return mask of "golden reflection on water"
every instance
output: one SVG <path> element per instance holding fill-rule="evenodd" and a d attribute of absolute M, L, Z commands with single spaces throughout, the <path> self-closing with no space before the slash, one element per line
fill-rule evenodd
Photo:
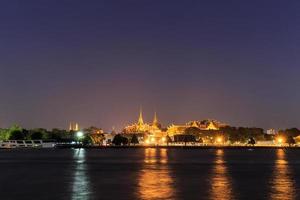
<path fill-rule="evenodd" d="M 174 189 L 172 185 L 173 181 L 170 175 L 170 170 L 168 164 L 168 158 L 167 149 L 146 148 L 144 153 L 145 155 L 143 167 L 140 172 L 138 183 L 138 199 L 150 200 L 151 199 L 155 200 L 160 199 L 174 199 Z"/>
<path fill-rule="evenodd" d="M 87 169 L 86 162 L 85 164 L 86 154 L 86 150 L 84 149 L 74 149 L 74 152 L 73 157 L 75 161 L 75 171 L 73 176 L 72 187 L 72 200 L 86 200 L 90 199 L 90 186 L 89 179 L 86 173 Z"/>
<path fill-rule="evenodd" d="M 212 173 L 211 184 L 210 199 L 215 200 L 229 200 L 234 199 L 232 189 L 232 184 L 231 179 L 228 173 L 225 161 L 224 160 L 224 153 L 223 149 L 217 149 L 216 152 L 216 157 Z"/>
<path fill-rule="evenodd" d="M 277 149 L 276 155 L 277 157 L 274 168 L 273 173 L 271 184 L 271 199 L 274 200 L 285 200 L 296 199 L 295 184 L 294 182 L 292 173 L 290 168 L 289 167 L 288 162 L 286 158 L 286 152 L 282 149 Z"/>

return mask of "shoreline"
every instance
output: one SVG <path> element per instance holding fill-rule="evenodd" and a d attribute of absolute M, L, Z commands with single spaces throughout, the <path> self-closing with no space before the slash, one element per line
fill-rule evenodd
<path fill-rule="evenodd" d="M 20 149 L 24 150 L 25 149 L 97 149 L 101 150 L 106 149 L 145 149 L 149 148 L 156 149 L 196 149 L 202 150 L 213 149 L 239 149 L 243 150 L 260 149 L 291 149 L 300 150 L 300 146 L 224 146 L 209 145 L 205 146 L 181 146 L 179 145 L 175 146 L 155 145 L 147 145 L 127 146 L 86 146 L 77 144 L 67 145 L 63 144 L 65 145 L 57 145 L 54 147 L 49 148 L 35 147 L 24 147 L 6 148 L 0 147 L 0 150 L 5 150 Z"/>
<path fill-rule="evenodd" d="M 85 146 L 77 145 L 74 145 L 70 146 L 57 146 L 54 148 L 61 149 L 75 148 L 92 149 L 143 149 L 147 148 L 168 149 L 299 149 L 300 151 L 300 146 L 158 146 L 160 145 L 156 146 L 130 146 Z"/>

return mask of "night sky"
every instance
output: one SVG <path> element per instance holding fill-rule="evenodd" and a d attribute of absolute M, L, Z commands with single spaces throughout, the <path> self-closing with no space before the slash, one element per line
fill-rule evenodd
<path fill-rule="evenodd" d="M 95 125 L 109 131 L 114 125 L 118 131 L 126 124 L 136 121 L 140 107 L 142 105 L 146 121 L 151 121 L 155 110 L 163 125 L 211 118 L 236 126 L 254 126 L 266 128 L 277 128 L 300 127 L 300 1 L 264 0 L 251 1 L 231 0 L 184 1 L 168 0 L 123 0 L 117 1 L 39 0 L 2 0 L 0 6 L 0 127 L 7 127 L 13 124 L 19 124 L 24 127 L 67 128 L 70 121 L 75 121 L 84 127 Z"/>

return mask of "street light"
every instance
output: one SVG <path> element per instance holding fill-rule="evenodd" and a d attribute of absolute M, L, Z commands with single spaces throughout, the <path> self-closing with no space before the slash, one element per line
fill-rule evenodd
<path fill-rule="evenodd" d="M 283 137 L 279 137 L 278 136 L 277 141 L 279 144 L 280 145 L 284 142 L 284 138 Z"/>
<path fill-rule="evenodd" d="M 85 134 L 81 131 L 79 131 L 76 133 L 76 137 L 79 139 L 81 139 L 84 135 Z"/>
<path fill-rule="evenodd" d="M 145 140 L 146 145 L 147 144 L 151 143 L 150 142 L 149 139 Z"/>
<path fill-rule="evenodd" d="M 222 137 L 218 137 L 217 140 L 218 143 L 222 143 L 223 140 Z"/>

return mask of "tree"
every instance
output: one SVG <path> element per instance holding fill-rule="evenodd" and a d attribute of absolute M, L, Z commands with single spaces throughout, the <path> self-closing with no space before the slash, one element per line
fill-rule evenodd
<path fill-rule="evenodd" d="M 286 141 L 289 146 L 296 144 L 296 143 L 295 139 L 291 136 L 288 136 L 287 141 Z"/>
<path fill-rule="evenodd" d="M 280 130 L 279 133 L 281 135 L 283 135 L 287 137 L 292 136 L 292 137 L 296 137 L 300 135 L 300 130 L 296 128 L 290 128 L 292 129 Z"/>
<path fill-rule="evenodd" d="M 242 136 L 243 138 L 241 131 L 240 131 L 235 127 L 225 126 L 220 128 L 220 132 L 224 135 L 226 135 L 231 143 L 240 142 L 242 142 L 243 141 Z"/>
<path fill-rule="evenodd" d="M 93 144 L 92 138 L 88 135 L 85 135 L 85 136 L 82 140 L 83 145 L 89 145 Z"/>
<path fill-rule="evenodd" d="M 128 138 L 124 137 L 122 137 L 122 145 L 127 145 L 129 142 Z"/>
<path fill-rule="evenodd" d="M 114 138 L 112 142 L 114 145 L 118 146 L 123 145 L 127 145 L 128 143 L 128 139 L 127 138 L 122 136 L 121 134 L 117 134 Z"/>
<path fill-rule="evenodd" d="M 74 131 L 67 132 L 66 130 L 63 130 L 55 128 L 54 129 L 46 134 L 46 138 L 49 139 L 53 140 L 60 141 L 64 139 L 72 140 L 73 139 L 74 141 L 75 133 Z"/>
<path fill-rule="evenodd" d="M 33 140 L 40 140 L 44 139 L 44 136 L 42 132 L 38 131 L 34 131 L 30 136 L 30 139 Z"/>
<path fill-rule="evenodd" d="M 23 135 L 22 129 L 21 127 L 17 125 L 13 125 L 8 131 L 8 139 L 11 140 L 24 140 L 25 138 L 24 133 Z"/>
<path fill-rule="evenodd" d="M 132 139 L 131 137 L 131 142 L 129 143 L 135 144 L 133 145 L 139 144 L 138 138 L 136 134 L 133 134 Z"/>
<path fill-rule="evenodd" d="M 171 138 L 168 134 L 166 137 L 167 146 L 170 144 L 168 143 L 172 143 L 172 139 Z"/>
<path fill-rule="evenodd" d="M 250 145 L 254 146 L 256 143 L 256 142 L 252 136 L 248 141 L 248 145 Z"/>
<path fill-rule="evenodd" d="M 0 140 L 8 140 L 9 136 L 9 130 L 7 129 L 0 129 Z"/>
<path fill-rule="evenodd" d="M 24 140 L 25 138 L 22 132 L 23 131 L 18 130 L 14 130 L 12 131 L 11 131 L 9 136 L 9 140 Z"/>
<path fill-rule="evenodd" d="M 202 138 L 199 138 L 198 143 L 204 144 L 202 143 L 204 142 Z"/>
<path fill-rule="evenodd" d="M 188 142 L 192 142 L 192 143 L 196 142 L 196 139 L 194 135 L 189 135 L 181 134 L 177 134 L 179 135 L 174 135 L 174 142 L 184 142 L 185 145 L 185 147 Z"/>

